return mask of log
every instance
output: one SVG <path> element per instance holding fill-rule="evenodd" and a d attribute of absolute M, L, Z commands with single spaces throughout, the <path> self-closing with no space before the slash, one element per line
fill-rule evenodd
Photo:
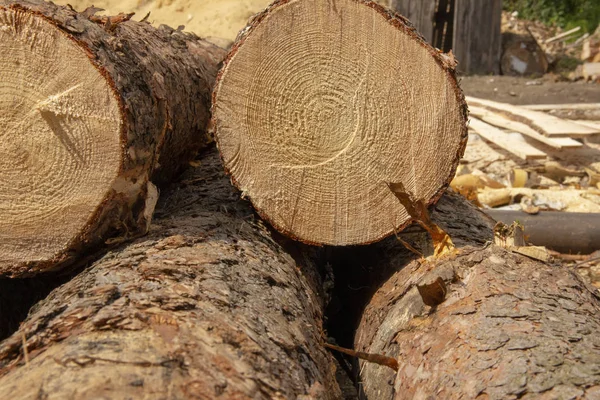
<path fill-rule="evenodd" d="M 252 203 L 260 215 L 280 232 L 306 243 L 336 245 L 365 244 L 375 242 L 407 226 L 411 218 L 389 187 L 400 184 L 416 198 L 430 205 L 439 199 L 452 178 L 467 141 L 466 104 L 455 77 L 456 61 L 451 54 L 444 54 L 428 45 L 407 20 L 369 0 L 277 0 L 263 12 L 257 15 L 241 33 L 226 59 L 218 76 L 213 96 L 213 122 L 216 140 L 226 168 L 235 184 Z"/>
<path fill-rule="evenodd" d="M 482 398 L 491 399 L 534 399 L 598 398 L 600 394 L 600 343 L 596 334 L 600 328 L 600 297 L 574 272 L 566 268 L 542 263 L 493 245 L 462 247 L 458 255 L 433 261 L 413 261 L 391 275 L 371 298 L 362 315 L 355 337 L 355 350 L 386 355 L 398 359 L 399 372 L 367 362 L 359 366 L 364 399 L 383 399 L 441 398 L 446 399 Z M 404 251 L 382 253 L 392 255 L 377 261 L 382 267 L 398 265 L 397 260 Z M 442 302 L 433 300 L 438 295 Z"/>
<path fill-rule="evenodd" d="M 591 254 L 600 249 L 600 213 L 586 213 L 564 212 L 542 211 L 537 214 L 530 214 L 520 211 L 490 209 L 485 212 L 495 219 L 509 225 L 516 221 L 523 225 L 527 236 L 528 243 L 537 246 L 543 246 L 562 253 L 571 254 Z"/>
<path fill-rule="evenodd" d="M 206 133 L 211 89 L 224 51 L 192 35 L 163 26 L 157 29 L 147 23 L 130 21 L 130 14 L 113 17 L 95 17 L 93 7 L 82 13 L 39 0 L 0 0 L 0 125 L 3 129 L 0 135 L 0 276 L 26 276 L 65 267 L 108 240 L 126 240 L 146 231 L 156 202 L 157 192 L 153 184 L 161 184 L 177 175 L 210 139 Z"/>
<path fill-rule="evenodd" d="M 110 252 L 67 283 L 57 288 L 44 300 L 34 307 L 18 331 L 0 344 L 0 398 L 39 399 L 143 398 L 194 399 L 335 399 L 341 396 L 335 378 L 334 360 L 321 344 L 321 328 L 325 295 L 320 272 L 311 261 L 319 250 L 303 248 L 294 260 L 282 245 L 275 241 L 272 234 L 255 215 L 250 205 L 240 199 L 223 172 L 217 151 L 212 150 L 202 158 L 202 165 L 185 173 L 181 181 L 162 198 L 148 236 Z"/>

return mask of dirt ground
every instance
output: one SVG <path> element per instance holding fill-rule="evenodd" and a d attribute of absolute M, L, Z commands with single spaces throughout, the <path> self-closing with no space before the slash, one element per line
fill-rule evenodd
<path fill-rule="evenodd" d="M 518 105 L 533 104 L 554 104 L 577 103 L 600 103 L 600 84 L 590 83 L 582 81 L 572 82 L 555 82 L 553 76 L 548 76 L 538 79 L 504 76 L 468 76 L 461 78 L 461 86 L 467 95 L 502 102 Z"/>

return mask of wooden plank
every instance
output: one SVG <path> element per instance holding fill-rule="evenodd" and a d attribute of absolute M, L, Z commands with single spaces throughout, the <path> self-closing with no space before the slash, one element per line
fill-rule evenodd
<path fill-rule="evenodd" d="M 558 35 L 544 41 L 544 44 L 548 44 L 553 42 L 567 37 L 581 30 L 581 26 L 577 27 Z"/>
<path fill-rule="evenodd" d="M 449 8 L 450 6 L 448 18 L 449 17 L 448 22 L 446 26 L 446 33 L 444 34 L 444 38 L 443 47 L 439 47 L 445 52 L 449 52 L 453 47 L 454 29 L 454 19 L 456 3 L 456 0 L 449 0 Z"/>
<path fill-rule="evenodd" d="M 600 121 L 584 120 L 569 120 L 571 121 L 578 124 L 591 127 L 592 128 L 600 130 Z"/>
<path fill-rule="evenodd" d="M 521 134 L 514 132 L 507 133 L 476 118 L 471 118 L 469 126 L 471 128 L 479 135 L 485 139 L 497 145 L 507 151 L 525 160 L 540 159 L 545 159 L 548 155 L 540 150 L 530 145 Z"/>
<path fill-rule="evenodd" d="M 563 137 L 582 138 L 600 134 L 600 130 L 574 123 L 551 115 L 517 106 L 466 96 L 467 102 L 473 106 L 484 107 L 494 112 L 502 114 L 505 117 L 525 124 L 537 131 L 550 137 Z"/>
<path fill-rule="evenodd" d="M 489 124 L 512 131 L 518 132 L 540 142 L 557 149 L 582 147 L 583 143 L 570 138 L 551 138 L 541 134 L 527 125 L 516 121 L 511 120 L 497 113 L 495 113 L 487 109 L 471 105 L 470 104 L 469 109 L 470 114 L 475 115 L 476 117 Z"/>
<path fill-rule="evenodd" d="M 429 43 L 433 43 L 433 22 L 436 4 L 436 0 L 391 0 L 390 4 L 390 8 L 409 19 L 417 29 Z"/>
<path fill-rule="evenodd" d="M 600 103 L 571 103 L 569 104 L 545 104 L 525 105 L 521 105 L 521 107 L 531 110 L 540 111 L 565 110 L 593 110 L 600 109 Z"/>
<path fill-rule="evenodd" d="M 501 22 L 502 0 L 455 0 L 453 52 L 459 62 L 458 69 L 461 73 L 472 74 L 478 74 L 499 73 L 501 46 Z"/>

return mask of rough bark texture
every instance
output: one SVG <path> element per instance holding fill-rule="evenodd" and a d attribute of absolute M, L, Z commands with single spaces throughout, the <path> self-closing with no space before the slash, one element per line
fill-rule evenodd
<path fill-rule="evenodd" d="M 310 249 L 304 249 L 295 261 L 272 237 L 272 233 L 256 217 L 248 203 L 241 200 L 224 175 L 215 149 L 202 158 L 202 165 L 188 172 L 159 204 L 156 218 L 147 237 L 109 253 L 35 306 L 19 331 L 0 344 L 0 398 L 88 399 L 93 398 L 180 399 L 339 398 L 332 358 L 321 344 L 321 325 L 324 294 L 319 271 L 310 262 Z"/>
<path fill-rule="evenodd" d="M 335 288 L 328 306 L 327 315 L 328 322 L 327 329 L 329 334 L 339 340 L 339 344 L 350 348 L 354 348 L 353 337 L 360 321 L 362 311 L 378 289 L 392 276 L 416 258 L 417 256 L 401 245 L 396 237 L 391 237 L 373 245 L 338 248 L 329 248 L 327 258 L 333 269 L 335 280 Z M 483 245 L 492 238 L 492 229 L 495 223 L 491 218 L 475 207 L 463 197 L 448 190 L 433 209 L 431 215 L 432 220 L 450 233 L 456 246 Z M 432 252 L 433 248 L 428 234 L 416 224 L 399 233 L 399 237 L 425 254 Z"/>
<path fill-rule="evenodd" d="M 157 29 L 146 23 L 117 18 L 100 21 L 89 12 L 85 15 L 68 8 L 37 0 L 0 0 L 0 9 L 15 11 L 2 26 L 4 32 L 19 31 L 20 17 L 32 14 L 50 23 L 83 50 L 111 87 L 118 101 L 121 115 L 121 164 L 113 185 L 81 230 L 62 250 L 46 259 L 6 261 L 0 256 L 0 275 L 23 276 L 67 265 L 77 259 L 83 251 L 100 244 L 109 237 L 130 238 L 146 229 L 153 205 L 151 201 L 147 202 L 150 181 L 160 184 L 177 175 L 198 150 L 211 141 L 206 131 L 209 114 L 210 94 L 219 63 L 225 55 L 223 50 L 193 35 L 162 26 Z"/>
<path fill-rule="evenodd" d="M 362 397 L 372 399 L 425 399 L 432 398 L 455 399 L 491 399 L 534 398 L 549 399 L 600 398 L 600 342 L 597 335 L 600 328 L 600 303 L 597 295 L 573 272 L 561 267 L 544 264 L 489 244 L 482 247 L 469 246 L 461 248 L 458 255 L 432 262 L 412 262 L 397 272 L 383 284 L 370 301 L 364 312 L 355 337 L 356 350 L 385 354 L 397 358 L 401 366 L 397 374 L 391 369 L 371 364 L 362 364 L 360 370 Z M 416 286 L 433 282 L 441 277 L 447 286 L 446 300 L 434 309 L 425 304 Z M 380 261 L 381 265 L 395 265 L 400 252 Z"/>

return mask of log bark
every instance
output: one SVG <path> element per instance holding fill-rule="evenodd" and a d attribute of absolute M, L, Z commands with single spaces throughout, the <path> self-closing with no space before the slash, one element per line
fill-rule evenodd
<path fill-rule="evenodd" d="M 407 20 L 368 0 L 278 0 L 254 18 L 239 36 L 220 71 L 213 95 L 213 117 L 216 139 L 226 167 L 238 188 L 250 199 L 261 216 L 286 235 L 308 243 L 335 245 L 365 244 L 375 242 L 407 226 L 411 218 L 389 188 L 400 184 L 416 198 L 430 205 L 439 199 L 453 176 L 467 141 L 466 104 L 455 77 L 456 62 L 451 54 L 444 54 L 428 45 Z"/>
<path fill-rule="evenodd" d="M 272 238 L 272 234 L 255 215 L 249 204 L 241 200 L 225 177 L 216 150 L 202 158 L 202 166 L 191 170 L 160 202 L 155 220 L 147 237 L 109 253 L 34 307 L 20 329 L 0 345 L 0 398 L 38 399 L 145 398 L 194 399 L 327 399 L 340 398 L 332 357 L 321 344 L 321 325 L 324 294 L 320 272 L 311 262 L 313 249 L 304 249 L 295 260 Z"/>
<path fill-rule="evenodd" d="M 457 255 L 438 260 L 423 262 L 413 261 L 394 273 L 373 295 L 363 313 L 355 337 L 356 350 L 382 354 L 397 358 L 400 365 L 398 372 L 372 364 L 360 364 L 360 378 L 363 398 L 380 399 L 442 398 L 447 399 L 479 398 L 484 399 L 553 399 L 598 398 L 600 394 L 600 344 L 596 334 L 600 328 L 600 304 L 598 293 L 587 286 L 576 273 L 560 266 L 545 264 L 511 252 L 491 244 L 475 246 L 467 241 Z M 427 306 L 428 298 L 420 292 L 441 278 L 446 288 L 445 301 L 433 307 Z M 405 251 L 398 249 L 377 261 L 384 266 L 394 266 Z"/>
<path fill-rule="evenodd" d="M 146 231 L 158 195 L 153 184 L 161 184 L 177 175 L 210 139 L 205 130 L 209 117 L 210 92 L 224 51 L 192 35 L 163 26 L 157 29 L 146 23 L 127 20 L 131 16 L 95 17 L 93 7 L 82 13 L 39 0 L 0 0 L 0 123 L 3 127 L 0 148 L 0 215 L 0 275 L 25 276 L 64 267 L 107 240 L 126 240 Z"/>

